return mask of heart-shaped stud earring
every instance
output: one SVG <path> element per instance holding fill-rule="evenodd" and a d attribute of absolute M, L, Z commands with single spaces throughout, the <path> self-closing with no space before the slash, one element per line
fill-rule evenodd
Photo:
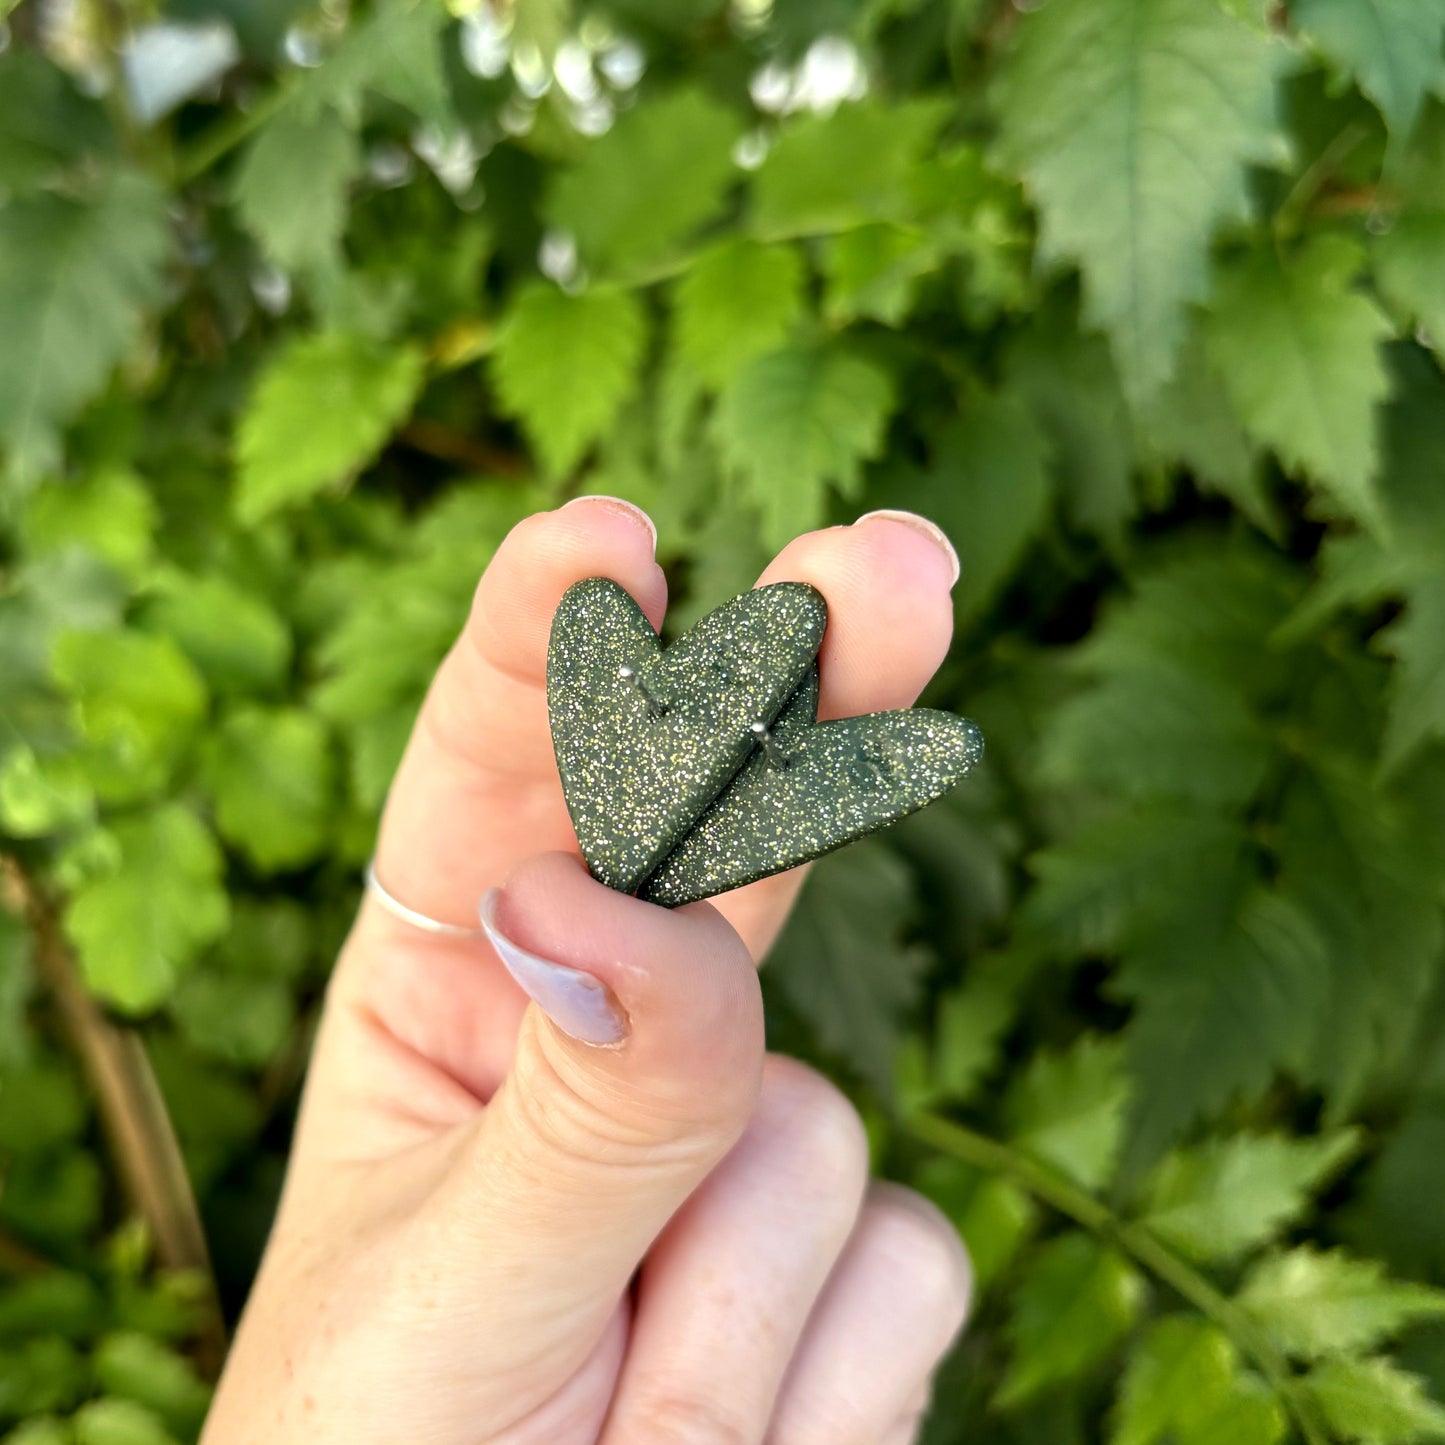
<path fill-rule="evenodd" d="M 669 908 L 721 893 L 807 862 L 897 821 L 951 791 L 983 756 L 983 737 L 975 723 L 950 713 L 928 709 L 896 710 L 817 724 L 818 681 L 815 668 L 770 728 L 758 725 L 758 751 L 641 888 L 640 896 Z"/>
<path fill-rule="evenodd" d="M 770 726 L 812 666 L 826 626 L 826 606 L 820 593 L 803 583 L 780 583 L 746 592 L 710 614 L 665 649 L 645 616 L 625 590 L 609 579 L 592 577 L 569 588 L 554 617 L 547 663 L 548 702 L 554 747 L 565 798 L 586 864 L 601 882 L 625 892 L 636 892 L 734 777 L 756 747 L 755 725 Z"/>

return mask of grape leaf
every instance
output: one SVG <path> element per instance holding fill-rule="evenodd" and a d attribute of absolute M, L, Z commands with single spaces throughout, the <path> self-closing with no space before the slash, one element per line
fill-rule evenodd
<path fill-rule="evenodd" d="M 1142 1220 L 1153 1232 L 1178 1249 L 1202 1260 L 1231 1260 L 1269 1240 L 1306 1210 L 1312 1194 L 1356 1152 L 1359 1138 L 1349 1131 L 1314 1139 L 1297 1139 L 1281 1134 L 1242 1133 L 1176 1151 L 1165 1157 L 1145 1180 Z"/>
<path fill-rule="evenodd" d="M 173 803 L 116 821 L 112 829 L 120 858 L 115 871 L 82 884 L 73 894 L 64 924 L 76 946 L 84 977 L 97 994 L 125 1012 L 142 1013 L 162 1004 L 201 949 L 224 933 L 229 915 L 227 895 L 221 885 L 222 857 L 209 833 L 184 806 Z"/>
<path fill-rule="evenodd" d="M 1097 1191 L 1109 1181 L 1118 1156 L 1131 1085 L 1124 1071 L 1124 1051 L 1121 1041 L 1086 1035 L 1064 1053 L 1037 1052 L 1011 1092 L 1005 1111 L 1014 1144 L 1053 1165 L 1085 1188 Z"/>
<path fill-rule="evenodd" d="M 896 398 L 889 373 L 870 360 L 837 344 L 792 348 L 767 355 L 746 366 L 722 392 L 714 418 L 714 433 L 726 466 L 743 481 L 750 500 L 762 514 L 764 541 L 776 549 L 823 521 L 828 484 L 849 498 L 858 495 L 862 463 L 879 455 Z"/>
<path fill-rule="evenodd" d="M 1260 444 L 1272 447 L 1286 466 L 1317 481 L 1346 513 L 1370 524 L 1379 522 L 1374 482 L 1378 463 L 1376 409 L 1390 389 L 1380 343 L 1392 330 L 1374 302 L 1351 288 L 1361 258 L 1355 244 L 1339 236 L 1317 236 L 1284 266 L 1273 251 L 1259 251 L 1234 262 L 1223 274 L 1215 302 L 1205 321 L 1205 343 L 1247 432 Z"/>
<path fill-rule="evenodd" d="M 231 195 L 241 221 L 259 239 L 267 253 L 283 268 L 303 268 L 335 259 L 347 223 L 349 188 L 362 169 L 360 144 L 352 128 L 330 107 L 310 113 L 291 105 L 262 128 L 244 153 L 231 181 Z M 296 203 L 302 193 L 307 204 Z"/>
<path fill-rule="evenodd" d="M 1342 1251 L 1323 1252 L 1307 1244 L 1259 1262 L 1245 1278 L 1237 1303 L 1289 1354 L 1309 1358 L 1370 1350 L 1414 1321 L 1445 1316 L 1445 1292 L 1415 1284 L 1387 1280 L 1378 1261 L 1353 1258 Z"/>
<path fill-rule="evenodd" d="M 1300 0 L 1290 9 L 1293 25 L 1342 69 L 1354 76 L 1362 91 L 1376 103 L 1395 134 L 1403 138 L 1409 134 L 1428 93 L 1445 94 L 1445 11 L 1433 0 Z"/>
<path fill-rule="evenodd" d="M 1045 6 L 1024 16 L 998 86 L 1002 162 L 1022 176 L 1042 213 L 1041 246 L 1045 257 L 1078 261 L 1083 271 L 1087 319 L 1108 330 L 1126 389 L 1136 400 L 1150 396 L 1170 377 L 1185 330 L 1186 307 L 1208 295 L 1210 237 L 1220 224 L 1248 216 L 1247 167 L 1281 158 L 1273 86 L 1280 50 L 1211 6 L 1188 0 L 1072 0 Z"/>
<path fill-rule="evenodd" d="M 917 999 L 921 974 L 929 962 L 928 952 L 902 940 L 915 903 L 908 873 L 892 852 L 877 842 L 862 842 L 823 861 L 813 871 L 773 953 L 775 967 L 768 976 L 811 1027 L 821 1045 L 886 1094 L 892 1083 L 894 1054 L 904 1018 Z"/>
<path fill-rule="evenodd" d="M 360 119 L 364 94 L 369 88 L 412 111 L 444 131 L 455 122 L 442 57 L 441 32 L 448 19 L 444 7 L 407 0 L 384 0 L 344 32 L 331 55 L 306 77 L 293 103 L 302 114 L 314 117 L 323 107 L 336 107 L 353 127 Z"/>
<path fill-rule="evenodd" d="M 994 1401 L 1001 1409 L 1018 1405 L 1048 1385 L 1081 1376 L 1102 1360 L 1136 1319 L 1144 1299 L 1144 1281 L 1124 1258 L 1077 1231 L 1062 1235 L 1039 1251 L 1016 1293 L 1009 1330 L 1014 1346 L 1014 1356 Z"/>
<path fill-rule="evenodd" d="M 424 381 L 425 361 L 418 347 L 382 344 L 361 336 L 336 332 L 296 337 L 273 357 L 259 379 L 239 423 L 236 442 L 238 472 L 233 504 L 236 516 L 244 525 L 254 525 L 285 507 L 307 501 L 326 488 L 346 481 L 376 455 L 397 424 L 407 416 Z"/>
<path fill-rule="evenodd" d="M 602 286 L 571 296 L 548 283 L 536 281 L 517 292 L 497 334 L 491 370 L 504 410 L 519 419 L 546 472 L 556 477 L 568 473 L 609 426 L 634 388 L 646 343 L 646 317 L 639 301 L 629 292 Z"/>
<path fill-rule="evenodd" d="M 322 720 L 300 709 L 267 709 L 245 704 L 226 717 L 207 743 L 202 767 L 215 804 L 217 826 L 223 838 L 237 847 L 263 872 L 274 872 L 313 860 L 325 845 L 334 789 L 334 763 L 326 728 Z"/>
<path fill-rule="evenodd" d="M 605 135 L 591 144 L 578 164 L 558 173 L 545 209 L 549 223 L 572 234 L 584 263 L 604 274 L 633 274 L 666 257 L 684 239 L 716 214 L 737 171 L 731 152 L 743 129 L 738 115 L 702 90 L 689 87 L 653 99 L 649 105 L 623 115 Z"/>
<path fill-rule="evenodd" d="M 1332 1428 L 1343 1441 L 1362 1441 L 1369 1445 L 1410 1445 L 1414 1442 L 1445 1439 L 1445 1410 L 1428 1396 L 1423 1380 L 1392 1365 L 1388 1360 L 1335 1358 L 1317 1365 L 1305 1379 L 1304 1387 L 1315 1400 Z"/>
<path fill-rule="evenodd" d="M 152 179 L 127 170 L 109 170 L 87 200 L 42 193 L 0 201 L 0 253 L 7 261 L 0 273 L 0 335 L 6 339 L 0 354 L 0 439 L 24 459 L 38 452 L 56 426 L 69 421 L 102 387 L 136 340 L 145 311 L 160 301 L 169 241 L 166 194 Z"/>
<path fill-rule="evenodd" d="M 734 239 L 714 245 L 697 258 L 674 288 L 674 333 L 679 354 L 712 387 L 724 386 L 744 364 L 782 345 L 802 311 L 804 270 L 800 254 L 791 246 L 765 246 L 743 239 Z"/>

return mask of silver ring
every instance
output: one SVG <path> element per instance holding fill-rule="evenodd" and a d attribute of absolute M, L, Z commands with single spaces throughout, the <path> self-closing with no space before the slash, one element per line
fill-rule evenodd
<path fill-rule="evenodd" d="M 422 931 L 436 935 L 457 938 L 473 938 L 482 936 L 481 927 L 468 927 L 438 920 L 411 908 L 393 896 L 378 879 L 374 858 L 367 863 L 364 876 L 365 889 L 384 909 L 398 919 Z"/>

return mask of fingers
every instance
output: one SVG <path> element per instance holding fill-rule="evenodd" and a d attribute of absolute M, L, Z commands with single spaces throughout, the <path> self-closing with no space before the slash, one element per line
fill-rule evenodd
<path fill-rule="evenodd" d="M 655 626 L 660 626 L 666 602 L 666 582 L 654 558 L 655 535 L 645 514 L 631 505 L 592 496 L 526 519 L 506 537 L 483 576 L 463 632 L 434 679 L 388 799 L 378 845 L 377 872 L 389 890 L 419 912 L 460 925 L 474 924 L 476 900 L 524 857 L 550 849 L 575 847 L 552 755 L 545 694 L 545 662 L 552 617 L 565 589 L 585 576 L 610 576 L 634 597 Z"/>
<path fill-rule="evenodd" d="M 789 1059 L 769 1058 L 758 1108 L 741 1141 L 675 1217 L 646 1260 L 638 1287 L 630 1349 L 601 1445 L 650 1445 L 669 1440 L 762 1442 L 789 1358 L 819 1294 L 856 1221 L 866 1182 L 869 1151 L 862 1124 L 850 1103 L 822 1077 Z"/>
<path fill-rule="evenodd" d="M 789 1370 L 766 1445 L 875 1445 L 878 1441 L 909 1440 L 927 1395 L 928 1381 L 964 1321 L 970 1296 L 970 1274 L 962 1244 L 945 1218 L 922 1198 L 895 1185 L 874 1185 L 853 1237 L 828 1283 Z"/>
<path fill-rule="evenodd" d="M 953 610 L 949 592 L 957 576 L 957 558 L 943 534 L 931 523 L 912 514 L 884 513 L 864 517 L 853 525 L 804 534 L 786 547 L 761 576 L 759 585 L 788 580 L 809 582 L 821 591 L 829 606 L 828 626 L 820 655 L 820 719 L 827 719 L 910 706 L 945 658 L 952 635 Z M 785 919 L 806 870 L 796 869 L 719 897 L 715 903 L 758 958 L 765 953 Z"/>
<path fill-rule="evenodd" d="M 459 1131 L 456 1158 L 418 1225 L 425 1249 L 445 1263 L 438 1309 L 459 1332 L 478 1331 L 490 1342 L 492 1369 L 504 1380 L 511 1364 L 533 1364 L 543 1355 L 559 1369 L 572 1368 L 591 1351 L 642 1257 L 668 1221 L 737 1140 L 756 1102 L 764 1054 L 761 996 L 751 960 L 731 929 L 705 903 L 670 912 L 604 888 L 571 857 L 550 854 L 524 864 L 485 908 L 494 949 L 536 1007 L 523 1020 L 512 1070 L 474 1127 Z"/>

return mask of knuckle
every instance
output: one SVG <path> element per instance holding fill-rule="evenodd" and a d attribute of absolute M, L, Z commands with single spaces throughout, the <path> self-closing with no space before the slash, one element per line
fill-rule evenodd
<path fill-rule="evenodd" d="M 917 1316 L 922 1327 L 935 1333 L 940 1354 L 965 1322 L 972 1295 L 972 1270 L 962 1241 L 946 1217 L 924 1198 L 896 1185 L 877 1188 L 867 1207 L 864 1222 L 866 1246 L 876 1251 L 888 1276 L 895 1281 L 897 1299 Z"/>
<path fill-rule="evenodd" d="M 669 1393 L 652 1396 L 640 1403 L 634 1413 L 632 1430 L 624 1433 L 619 1445 L 754 1445 L 759 1433 L 751 1423 L 740 1418 L 724 1401 L 697 1393 Z"/>
<path fill-rule="evenodd" d="M 830 1081 L 806 1066 L 785 1058 L 771 1058 L 753 1127 L 785 1139 L 790 1162 L 798 1177 L 822 1197 L 849 1204 L 850 1219 L 861 1200 L 869 1170 L 869 1142 L 860 1115 L 845 1095 Z"/>

